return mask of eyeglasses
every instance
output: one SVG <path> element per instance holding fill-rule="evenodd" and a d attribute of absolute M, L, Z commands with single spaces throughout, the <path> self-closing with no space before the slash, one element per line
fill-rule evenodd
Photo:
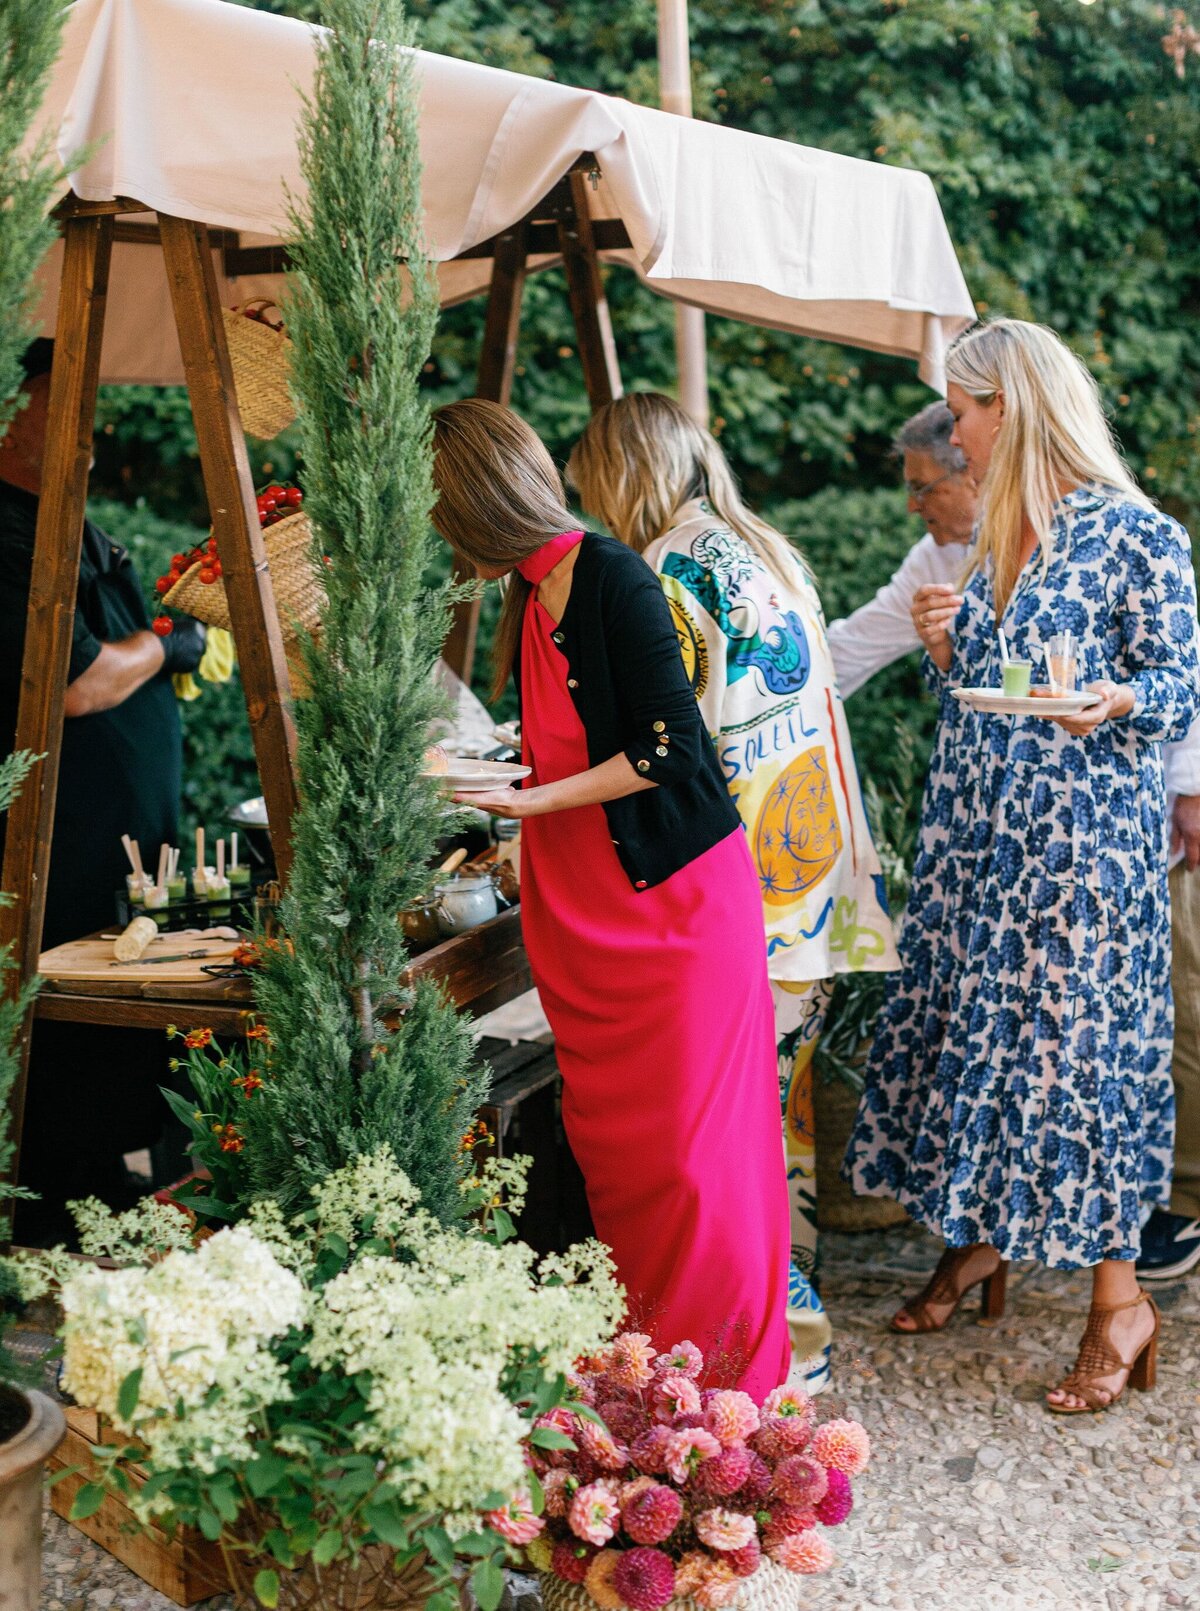
<path fill-rule="evenodd" d="M 906 480 L 904 485 L 908 495 L 914 502 L 922 503 L 929 493 L 946 481 L 957 475 L 959 471 L 947 472 L 935 479 L 920 486 L 915 486 Z"/>

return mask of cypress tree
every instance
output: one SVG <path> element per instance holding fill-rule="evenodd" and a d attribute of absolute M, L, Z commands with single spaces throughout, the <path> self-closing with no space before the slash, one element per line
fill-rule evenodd
<path fill-rule="evenodd" d="M 62 42 L 63 7 L 40 0 L 0 0 L 0 437 L 4 433 L 15 410 L 15 399 L 22 379 L 20 358 L 33 336 L 34 273 L 57 233 L 47 209 L 62 174 L 45 141 L 29 153 L 23 148 Z"/>
<path fill-rule="evenodd" d="M 448 624 L 452 591 L 423 585 L 431 552 L 431 429 L 418 384 L 437 320 L 438 289 L 422 245 L 415 64 L 402 0 L 326 0 L 311 97 L 305 101 L 299 139 L 306 195 L 291 202 L 291 287 L 286 310 L 304 466 L 305 506 L 317 529 L 315 554 L 329 595 L 319 640 L 304 644 L 309 691 L 296 705 L 301 803 L 293 831 L 294 863 L 282 917 L 291 945 L 270 953 L 257 993 L 273 1042 L 266 1101 L 247 1106 L 247 1162 L 253 1191 L 301 1207 L 312 1184 L 353 1156 L 388 1142 L 432 1211 L 447 1220 L 459 1211 L 460 1143 L 482 1095 L 468 1029 L 434 984 L 422 984 L 399 1001 L 397 982 L 408 958 L 397 913 L 422 890 L 442 810 L 435 786 L 420 776 L 430 721 L 442 707 L 430 676 Z"/>

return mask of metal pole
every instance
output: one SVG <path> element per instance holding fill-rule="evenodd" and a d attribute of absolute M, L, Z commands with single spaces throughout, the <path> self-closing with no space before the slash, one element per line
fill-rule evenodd
<path fill-rule="evenodd" d="M 658 44 L 661 106 L 665 111 L 690 118 L 692 109 L 687 0 L 658 0 Z M 676 342 L 679 401 L 701 425 L 708 425 L 709 411 L 705 326 L 704 313 L 700 309 L 676 305 Z"/>

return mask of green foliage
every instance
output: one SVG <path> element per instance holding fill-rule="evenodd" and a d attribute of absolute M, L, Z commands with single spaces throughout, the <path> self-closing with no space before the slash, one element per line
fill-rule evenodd
<path fill-rule="evenodd" d="M 47 211 L 61 172 L 44 140 L 29 151 L 23 149 L 61 43 L 63 8 L 40 0 L 0 0 L 0 437 L 11 419 L 22 377 L 19 360 L 33 336 L 34 273 L 56 235 Z"/>
<path fill-rule="evenodd" d="M 329 556 L 321 642 L 305 644 L 310 695 L 296 707 L 303 800 L 293 826 L 294 861 L 282 921 L 292 944 L 268 952 L 257 997 L 273 1036 L 276 1078 L 247 1114 L 247 1158 L 255 1187 L 292 1205 L 304 1202 L 309 1186 L 355 1155 L 388 1143 L 433 1212 L 448 1219 L 460 1212 L 461 1141 L 483 1091 L 472 1064 L 470 1032 L 435 986 L 427 982 L 396 998 L 408 954 L 396 914 L 422 890 L 440 813 L 437 787 L 420 775 L 430 721 L 443 708 L 430 676 L 447 624 L 451 590 L 424 585 L 430 561 L 431 456 L 429 415 L 417 385 L 436 323 L 437 299 L 420 240 L 419 149 L 408 30 L 401 5 L 374 0 L 328 0 L 313 92 L 300 125 L 301 164 L 308 190 L 302 211 L 294 211 L 288 320 L 308 511 L 320 533 L 314 564 Z"/>

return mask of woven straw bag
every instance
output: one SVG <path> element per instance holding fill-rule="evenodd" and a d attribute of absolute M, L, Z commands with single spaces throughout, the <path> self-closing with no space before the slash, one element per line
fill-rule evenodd
<path fill-rule="evenodd" d="M 738 1595 L 727 1611 L 797 1611 L 802 1604 L 801 1585 L 798 1576 L 764 1557 L 757 1570 L 741 1582 Z M 544 1611 L 600 1611 L 596 1603 L 581 1585 L 571 1584 L 548 1572 L 538 1573 Z M 661 1611 L 702 1611 L 696 1602 L 689 1597 L 670 1600 Z"/>
<path fill-rule="evenodd" d="M 222 309 L 223 319 L 241 420 L 246 433 L 261 438 L 274 438 L 294 420 L 296 411 L 289 389 L 291 343 L 281 329 L 246 316 L 246 310 L 276 306 L 268 297 L 248 301 L 236 309 Z"/>
<path fill-rule="evenodd" d="M 310 520 L 301 510 L 262 530 L 263 540 L 285 643 L 295 639 L 299 628 L 313 632 L 319 625 L 325 601 L 325 589 L 313 563 L 313 535 Z M 163 598 L 163 604 L 211 625 L 229 629 L 232 624 L 223 579 L 206 584 L 199 580 L 200 562 L 191 566 Z"/>

